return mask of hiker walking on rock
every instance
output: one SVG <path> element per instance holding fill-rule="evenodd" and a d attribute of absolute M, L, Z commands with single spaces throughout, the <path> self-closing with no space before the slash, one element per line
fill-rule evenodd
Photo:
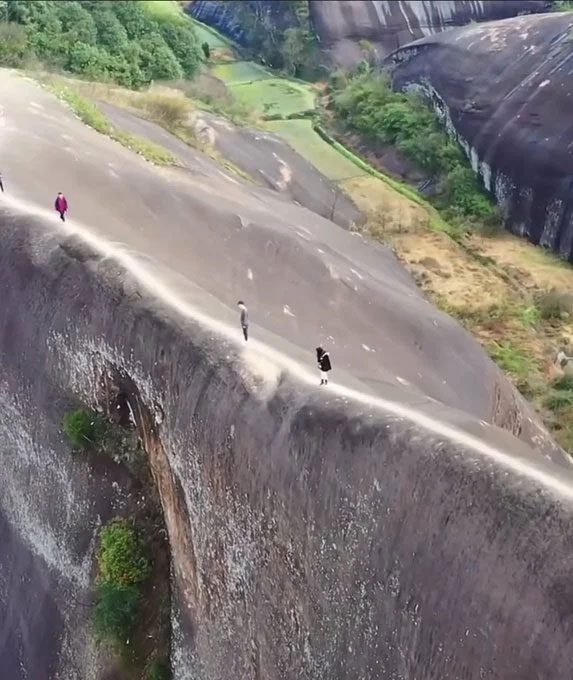
<path fill-rule="evenodd" d="M 248 324 L 249 326 L 248 310 L 244 302 L 241 299 L 237 304 L 241 311 L 240 316 L 240 320 L 243 333 L 245 341 L 249 340 L 248 339 Z"/>
<path fill-rule="evenodd" d="M 321 385 L 328 385 L 328 373 L 332 368 L 330 360 L 329 353 L 325 351 L 322 347 L 317 347 L 316 350 L 317 360 L 321 378 Z"/>
<path fill-rule="evenodd" d="M 65 222 L 65 214 L 68 209 L 68 204 L 66 199 L 62 192 L 59 192 L 56 198 L 54 206 L 56 211 L 58 212 L 62 221 Z"/>

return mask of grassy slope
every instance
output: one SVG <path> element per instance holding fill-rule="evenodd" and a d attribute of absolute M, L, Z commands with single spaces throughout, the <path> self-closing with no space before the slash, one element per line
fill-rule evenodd
<path fill-rule="evenodd" d="M 251 84 L 237 84 L 231 86 L 231 90 L 235 97 L 244 104 L 260 114 L 285 117 L 302 113 L 313 109 L 315 105 L 313 93 L 307 88 L 303 88 L 299 84 L 275 78 L 260 79 Z"/>
<path fill-rule="evenodd" d="M 207 42 L 211 48 L 215 49 L 226 48 L 234 49 L 234 44 L 230 39 L 224 36 L 211 27 L 196 20 L 188 15 L 190 20 L 194 26 L 195 32 L 200 43 Z"/>
<path fill-rule="evenodd" d="M 100 133 L 107 136 L 140 155 L 150 162 L 156 165 L 178 165 L 178 161 L 172 154 L 162 147 L 150 141 L 136 136 L 118 128 L 112 124 L 94 102 L 84 97 L 72 86 L 62 79 L 50 77 L 43 80 L 44 85 L 60 99 L 66 103 L 80 120 Z"/>
<path fill-rule="evenodd" d="M 195 31 L 198 40 L 202 45 L 205 41 L 211 49 L 221 49 L 227 47 L 227 45 L 223 40 L 218 38 L 213 32 L 209 31 L 202 25 L 197 22 L 195 24 Z"/>
<path fill-rule="evenodd" d="M 315 95 L 311 86 L 294 81 L 275 77 L 272 73 L 253 62 L 242 61 L 217 64 L 210 69 L 210 73 L 224 82 L 235 97 L 256 112 L 260 114 L 285 117 L 303 113 L 315 108 Z"/>
<path fill-rule="evenodd" d="M 269 73 L 261 66 L 253 62 L 243 61 L 217 64 L 211 68 L 211 72 L 215 77 L 219 78 L 229 86 L 242 85 L 255 81 L 269 78 Z"/>
<path fill-rule="evenodd" d="M 389 245 L 415 278 L 418 284 L 436 305 L 459 320 L 478 340 L 521 391 L 534 405 L 561 445 L 573 453 L 573 392 L 559 388 L 559 383 L 555 383 L 564 373 L 552 363 L 555 351 L 564 342 L 573 340 L 573 313 L 546 314 L 547 292 L 553 289 L 565 293 L 573 289 L 573 267 L 523 240 L 505 233 L 489 236 L 474 233 L 453 239 L 449 234 L 429 228 L 429 219 L 422 207 L 393 192 L 390 187 L 382 194 L 378 185 L 369 184 L 370 179 L 360 178 L 342 184 L 369 217 L 365 230 L 375 238 Z"/>

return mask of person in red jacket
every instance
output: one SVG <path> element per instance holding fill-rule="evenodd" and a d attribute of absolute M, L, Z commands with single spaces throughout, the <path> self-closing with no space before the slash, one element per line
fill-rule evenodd
<path fill-rule="evenodd" d="M 68 204 L 66 199 L 62 192 L 59 192 L 56 198 L 55 203 L 55 209 L 60 215 L 61 220 L 65 223 L 65 214 L 68 209 Z"/>

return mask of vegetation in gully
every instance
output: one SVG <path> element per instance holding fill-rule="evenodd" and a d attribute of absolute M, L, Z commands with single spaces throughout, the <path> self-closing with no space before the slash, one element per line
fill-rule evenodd
<path fill-rule="evenodd" d="M 76 452 L 89 456 L 106 456 L 127 466 L 141 486 L 141 502 L 136 501 L 127 517 L 116 517 L 107 522 L 100 530 L 96 552 L 97 571 L 93 599 L 93 621 L 94 633 L 100 642 L 109 646 L 126 676 L 148 680 L 167 680 L 171 677 L 168 663 L 169 629 L 169 561 L 164 540 L 165 531 L 159 503 L 146 459 L 135 432 L 129 427 L 123 427 L 106 419 L 103 415 L 89 409 L 80 408 L 69 412 L 63 417 L 62 428 Z"/>
<path fill-rule="evenodd" d="M 94 622 L 99 635 L 125 653 L 137 618 L 141 597 L 141 586 L 149 576 L 151 571 L 149 559 L 140 536 L 134 527 L 124 520 L 113 520 L 104 527 L 100 534 L 100 543 L 97 555 L 98 569 L 97 603 L 95 607 Z"/>

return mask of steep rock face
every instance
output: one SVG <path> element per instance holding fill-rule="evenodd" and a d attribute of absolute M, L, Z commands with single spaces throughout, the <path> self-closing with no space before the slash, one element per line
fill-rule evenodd
<path fill-rule="evenodd" d="M 371 44 L 375 56 L 380 59 L 399 47 L 419 38 L 439 32 L 451 27 L 464 25 L 473 21 L 479 22 L 515 16 L 522 13 L 542 12 L 551 5 L 551 1 L 541 0 L 309 0 L 310 17 L 318 38 L 324 51 L 333 63 L 346 67 L 353 66 L 366 56 L 359 42 L 366 40 Z M 296 24 L 296 19 L 290 3 L 280 0 L 198 0 L 188 3 L 188 11 L 197 19 L 216 28 L 240 44 L 247 44 L 244 22 L 246 12 L 259 17 L 260 30 L 264 30 L 267 23 L 282 29 Z"/>
<path fill-rule="evenodd" d="M 440 116 L 466 149 L 475 171 L 479 173 L 487 189 L 494 194 L 506 216 L 509 230 L 573 260 L 573 118 L 571 114 L 573 102 L 573 51 L 571 47 L 573 12 L 520 17 L 481 25 L 469 26 L 422 40 L 399 50 L 389 59 L 393 70 L 393 83 L 396 88 L 420 88 L 433 102 Z"/>
<path fill-rule="evenodd" d="M 150 122 L 125 113 L 120 126 L 163 145 L 180 160 L 181 169 L 158 171 L 119 145 L 83 126 L 50 95 L 28 82 L 0 71 L 4 110 L 3 161 L 10 169 L 11 190 L 3 196 L 2 206 L 46 214 L 38 205 L 45 204 L 47 173 L 74 198 L 74 227 L 113 242 L 120 242 L 161 273 L 162 287 L 169 286 L 183 299 L 190 298 L 203 313 L 235 324 L 238 294 L 247 298 L 258 338 L 299 365 L 315 370 L 313 350 L 317 342 L 335 347 L 338 381 L 368 394 L 429 402 L 430 398 L 508 430 L 557 459 L 561 455 L 530 406 L 495 365 L 477 341 L 455 321 L 430 305 L 394 255 L 387 249 L 346 230 L 289 200 L 286 196 L 227 175 L 212 160 Z M 68 147 L 52 134 L 52 120 L 63 119 L 77 147 L 93 150 L 90 155 L 71 156 Z M 25 157 L 35 157 L 35 172 L 31 176 Z M 98 193 L 88 189 L 97 183 Z"/>
<path fill-rule="evenodd" d="M 62 395 L 71 392 L 86 402 L 92 401 L 101 365 L 109 364 L 132 381 L 156 421 L 155 428 L 165 454 L 158 480 L 170 539 L 177 596 L 174 611 L 176 630 L 173 660 L 175 680 L 290 678 L 298 680 L 393 680 L 403 678 L 526 680 L 569 680 L 571 671 L 570 525 L 573 520 L 573 473 L 543 459 L 506 433 L 490 428 L 466 444 L 372 405 L 350 404 L 318 390 L 310 390 L 285 374 L 271 387 L 247 366 L 237 344 L 159 304 L 112 259 L 72 238 L 64 241 L 42 222 L 21 217 L 4 221 L 0 257 L 2 374 L 8 388 L 0 403 L 3 449 L 2 488 L 20 491 L 10 522 L 34 558 L 9 539 L 0 564 L 0 632 L 4 641 L 17 626 L 31 651 L 24 666 L 8 663 L 11 680 L 34 677 L 102 680 L 95 657 L 88 656 L 77 620 L 89 612 L 85 578 L 89 570 L 91 530 L 100 512 L 107 516 L 118 501 L 98 492 L 99 507 L 92 507 L 90 489 L 113 482 L 97 469 L 86 479 L 87 464 L 73 460 L 57 443 L 51 456 L 45 442 Z M 35 562 L 26 590 L 6 590 L 6 571 Z M 54 558 L 68 553 L 76 535 L 87 535 L 71 565 Z M 454 415 L 442 407 L 434 413 L 447 423 Z M 76 562 L 82 565 L 82 581 L 74 581 Z M 50 606 L 57 599 L 64 624 Z M 3 513 L 14 496 L 0 498 Z M 58 659 L 46 666 L 46 649 Z"/>
<path fill-rule="evenodd" d="M 266 23 L 278 28 L 287 28 L 296 24 L 296 19 L 290 4 L 287 0 L 197 0 L 188 3 L 187 10 L 195 18 L 202 22 L 212 26 L 235 41 L 240 44 L 247 45 L 247 38 L 244 24 L 245 12 L 253 16 L 257 16 L 260 23 L 260 30 L 264 32 Z"/>
<path fill-rule="evenodd" d="M 524 13 L 544 11 L 550 3 L 539 0 L 310 0 L 311 17 L 322 45 L 331 56 L 334 62 L 347 67 L 355 64 L 366 56 L 360 45 L 360 40 L 367 40 L 373 47 L 378 58 L 382 58 L 399 47 L 419 38 L 437 33 L 454 26 L 509 17 Z"/>
<path fill-rule="evenodd" d="M 124 470 L 110 461 L 91 462 L 80 456 L 73 456 L 60 428 L 63 415 L 78 404 L 74 400 L 79 394 L 58 374 L 58 366 L 36 363 L 35 341 L 25 340 L 41 332 L 30 307 L 30 313 L 17 320 L 4 315 L 0 336 L 2 371 L 0 390 L 0 485 L 2 489 L 0 505 L 0 664 L 2 677 L 18 680 L 26 678 L 65 678 L 69 680 L 100 680 L 107 661 L 107 652 L 96 644 L 91 631 L 91 581 L 96 538 L 102 523 L 117 515 L 125 515 L 129 504 L 141 497 Z M 33 269 L 25 265 L 12 281 L 22 292 L 33 283 Z M 44 344 L 51 340 L 45 334 Z"/>

